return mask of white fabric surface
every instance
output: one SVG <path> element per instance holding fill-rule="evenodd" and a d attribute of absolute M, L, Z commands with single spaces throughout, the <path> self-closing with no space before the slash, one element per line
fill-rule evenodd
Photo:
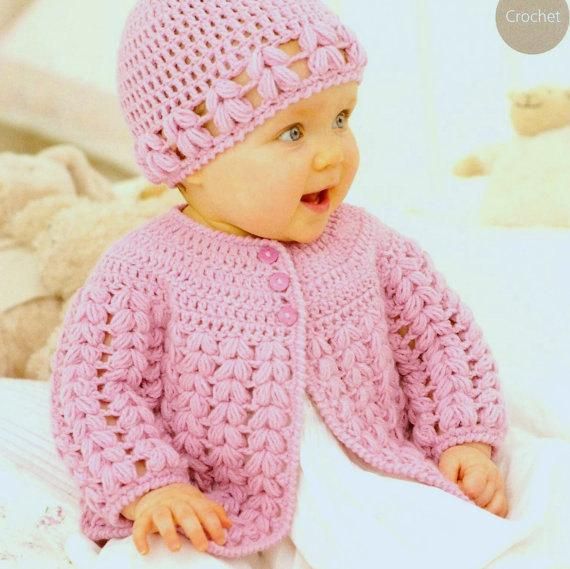
<path fill-rule="evenodd" d="M 30 380 L 0 378 L 0 569 L 69 569 L 72 565 L 64 552 L 65 542 L 79 527 L 78 493 L 62 462 L 57 455 L 50 433 L 49 397 L 49 383 Z"/>

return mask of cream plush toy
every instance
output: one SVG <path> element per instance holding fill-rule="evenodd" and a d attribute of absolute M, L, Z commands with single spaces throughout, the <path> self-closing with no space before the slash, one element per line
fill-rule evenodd
<path fill-rule="evenodd" d="M 490 146 L 461 160 L 454 168 L 454 175 L 466 177 L 482 175 L 489 175 L 489 181 L 481 202 L 480 219 L 482 225 L 570 227 L 570 90 L 552 86 L 544 85 L 524 92 L 510 92 L 509 97 L 512 102 L 510 117 L 517 135 L 509 142 Z"/>
<path fill-rule="evenodd" d="M 0 272 L 2 280 L 4 302 L 0 309 L 0 376 L 48 380 L 50 375 L 50 356 L 54 349 L 61 322 L 74 293 L 83 283 L 101 254 L 117 239 L 152 217 L 162 213 L 181 200 L 179 193 L 166 191 L 166 186 L 155 187 L 142 177 L 113 185 L 90 165 L 82 152 L 73 146 L 61 145 L 49 148 L 34 156 L 9 153 L 0 154 L 0 240 L 5 245 L 0 251 Z"/>

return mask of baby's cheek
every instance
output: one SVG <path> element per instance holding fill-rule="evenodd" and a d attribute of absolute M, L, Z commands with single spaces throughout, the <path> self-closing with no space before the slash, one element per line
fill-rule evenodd
<path fill-rule="evenodd" d="M 267 194 L 263 196 L 261 203 L 263 203 L 263 210 L 272 212 L 282 217 L 290 217 L 296 210 L 304 189 L 298 190 L 295 182 L 291 180 L 290 185 L 281 185 L 270 188 Z"/>
<path fill-rule="evenodd" d="M 347 161 L 346 159 L 348 173 L 351 181 L 354 177 L 358 169 L 360 161 L 360 154 L 358 146 L 355 139 L 354 134 L 351 133 L 351 142 L 348 146 L 347 151 Z"/>

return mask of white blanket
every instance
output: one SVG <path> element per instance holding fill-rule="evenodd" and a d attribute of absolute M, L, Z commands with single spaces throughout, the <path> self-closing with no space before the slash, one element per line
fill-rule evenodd
<path fill-rule="evenodd" d="M 431 255 L 437 267 L 472 310 L 497 360 L 501 382 L 507 399 L 511 428 L 498 463 L 506 481 L 510 506 L 509 519 L 516 523 L 517 539 L 495 549 L 487 569 L 533 568 L 546 569 L 570 569 L 570 541 L 567 536 L 570 525 L 570 491 L 565 480 L 570 466 L 570 416 L 567 412 L 570 392 L 570 352 L 567 348 L 569 308 L 568 298 L 570 231 L 549 229 L 491 229 L 428 222 L 416 217 L 384 211 L 377 214 L 385 221 L 418 241 Z M 146 567 L 166 567 L 161 562 L 167 558 L 174 564 L 174 558 L 157 536 L 152 536 L 150 555 L 143 559 L 135 553 L 129 538 L 110 541 L 98 557 L 98 548 L 78 533 L 77 495 L 73 482 L 63 470 L 49 437 L 48 384 L 0 379 L 0 562 L 7 568 L 40 566 L 47 569 L 69 567 L 69 556 L 79 569 Z M 175 557 L 198 569 L 239 566 L 218 564 L 210 555 L 206 563 L 186 540 L 183 548 Z M 461 560 L 445 565 L 426 558 L 423 567 L 465 567 Z M 472 535 L 473 551 L 481 548 L 477 535 Z M 470 552 L 457 552 L 468 557 Z"/>

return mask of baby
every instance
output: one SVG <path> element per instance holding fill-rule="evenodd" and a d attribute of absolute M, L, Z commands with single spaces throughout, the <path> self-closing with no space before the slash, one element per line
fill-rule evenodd
<path fill-rule="evenodd" d="M 52 362 L 52 414 L 57 449 L 81 488 L 82 531 L 94 541 L 131 536 L 139 553 L 149 552 L 147 535 L 158 532 L 172 551 L 179 549 L 184 534 L 198 550 L 222 558 L 245 558 L 269 549 L 289 534 L 296 514 L 302 432 L 310 409 L 342 450 L 342 460 L 382 476 L 437 488 L 502 518 L 508 514 L 504 483 L 494 460 L 508 427 L 495 362 L 469 309 L 457 298 L 420 247 L 361 208 L 343 203 L 359 166 L 359 150 L 348 119 L 355 108 L 367 56 L 352 32 L 319 0 L 140 0 L 129 16 L 121 41 L 118 75 L 122 109 L 136 141 L 137 162 L 150 181 L 178 188 L 186 202 L 131 232 L 107 249 L 70 305 Z"/>

